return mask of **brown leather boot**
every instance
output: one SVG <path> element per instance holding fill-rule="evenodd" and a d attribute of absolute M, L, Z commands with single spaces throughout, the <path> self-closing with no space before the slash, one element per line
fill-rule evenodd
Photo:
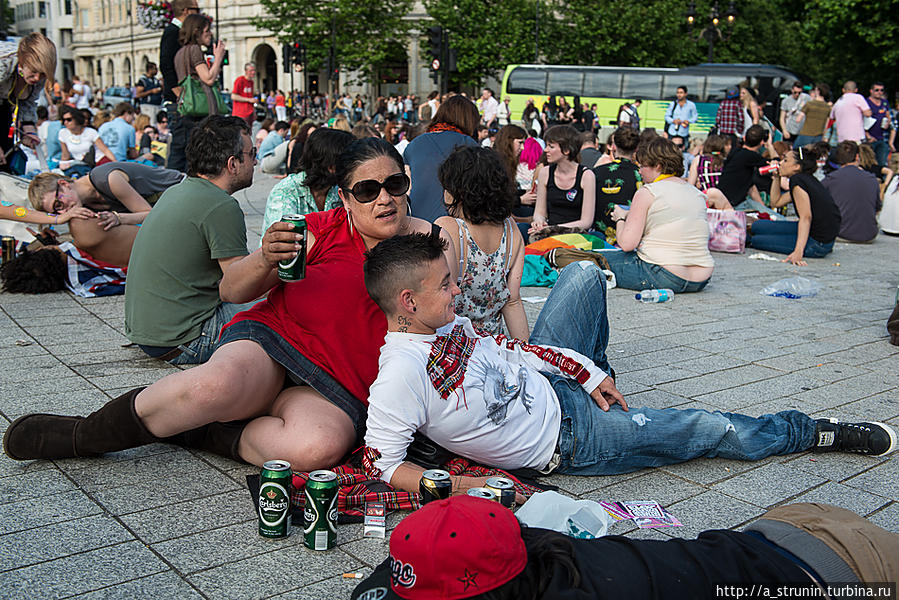
<path fill-rule="evenodd" d="M 49 459 L 96 456 L 104 453 L 122 450 L 155 442 L 164 441 L 150 433 L 135 412 L 134 403 L 136 395 L 145 388 L 141 387 L 132 390 L 111 401 L 87 417 L 76 417 L 45 414 L 32 414 L 21 417 L 10 424 L 4 436 L 3 445 L 5 453 L 14 460 Z"/>
<path fill-rule="evenodd" d="M 203 450 L 227 457 L 239 462 L 246 462 L 241 457 L 238 451 L 239 442 L 243 431 L 249 421 L 216 422 L 161 440 L 165 442 L 188 448 Z"/>
<path fill-rule="evenodd" d="M 887 322 L 887 329 L 890 336 L 890 343 L 893 345 L 899 346 L 899 304 L 898 302 Z"/>

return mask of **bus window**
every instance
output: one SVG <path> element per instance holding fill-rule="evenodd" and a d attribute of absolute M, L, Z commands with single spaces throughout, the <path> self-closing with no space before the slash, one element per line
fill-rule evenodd
<path fill-rule="evenodd" d="M 593 97 L 597 98 L 604 97 L 616 98 L 620 97 L 621 74 L 609 71 L 587 71 L 585 74 L 582 97 Z"/>
<path fill-rule="evenodd" d="M 706 97 L 708 102 L 722 102 L 726 97 L 726 88 L 738 86 L 743 78 L 735 75 L 709 75 L 707 79 Z"/>
<path fill-rule="evenodd" d="M 513 70 L 508 78 L 507 89 L 507 93 L 513 94 L 546 95 L 546 74 L 545 70 L 526 67 L 518 67 Z"/>
<path fill-rule="evenodd" d="M 583 71 L 573 70 L 550 70 L 548 74 L 547 91 L 547 95 L 582 96 L 582 89 Z"/>
<path fill-rule="evenodd" d="M 624 73 L 621 96 L 624 98 L 634 98 L 653 99 L 660 98 L 660 93 L 662 78 L 661 74 L 651 73 Z"/>
<path fill-rule="evenodd" d="M 677 87 L 682 85 L 687 87 L 687 98 L 692 101 L 697 102 L 701 102 L 705 101 L 705 94 L 703 89 L 705 82 L 705 77 L 685 74 L 678 74 L 674 75 L 665 75 L 661 98 L 662 100 L 671 100 L 675 99 Z"/>

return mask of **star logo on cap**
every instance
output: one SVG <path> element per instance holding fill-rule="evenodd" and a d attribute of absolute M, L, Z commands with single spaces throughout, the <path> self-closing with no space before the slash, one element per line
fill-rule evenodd
<path fill-rule="evenodd" d="M 470 586 L 478 587 L 476 580 L 478 573 L 476 572 L 471 572 L 466 568 L 464 577 L 456 578 L 465 585 L 464 586 L 463 591 L 467 591 Z"/>

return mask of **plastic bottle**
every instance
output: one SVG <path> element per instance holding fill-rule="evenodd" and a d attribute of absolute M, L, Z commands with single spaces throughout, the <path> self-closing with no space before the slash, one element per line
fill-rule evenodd
<path fill-rule="evenodd" d="M 645 303 L 659 303 L 668 301 L 674 298 L 674 292 L 670 289 L 647 289 L 635 294 L 635 299 Z"/>

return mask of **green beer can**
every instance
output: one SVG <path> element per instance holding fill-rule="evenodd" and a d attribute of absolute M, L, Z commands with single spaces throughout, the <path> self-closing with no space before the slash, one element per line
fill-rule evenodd
<path fill-rule="evenodd" d="M 288 261 L 279 261 L 277 270 L 279 278 L 284 281 L 297 281 L 305 278 L 306 264 L 307 241 L 306 236 L 307 227 L 304 215 L 292 214 L 282 216 L 281 222 L 286 222 L 294 225 L 293 231 L 302 235 L 302 238 L 299 243 L 300 247 L 297 252 L 297 256 Z"/>
<path fill-rule="evenodd" d="M 337 507 L 338 490 L 337 475 L 333 471 L 325 470 L 318 470 L 310 473 L 305 489 L 304 528 L 304 545 L 308 548 L 318 551 L 331 549 L 336 545 Z"/>
<path fill-rule="evenodd" d="M 272 460 L 264 463 L 260 478 L 260 485 L 258 502 L 259 534 L 264 537 L 273 538 L 280 538 L 287 537 L 289 529 L 290 492 L 292 476 L 290 463 L 282 460 Z"/>

